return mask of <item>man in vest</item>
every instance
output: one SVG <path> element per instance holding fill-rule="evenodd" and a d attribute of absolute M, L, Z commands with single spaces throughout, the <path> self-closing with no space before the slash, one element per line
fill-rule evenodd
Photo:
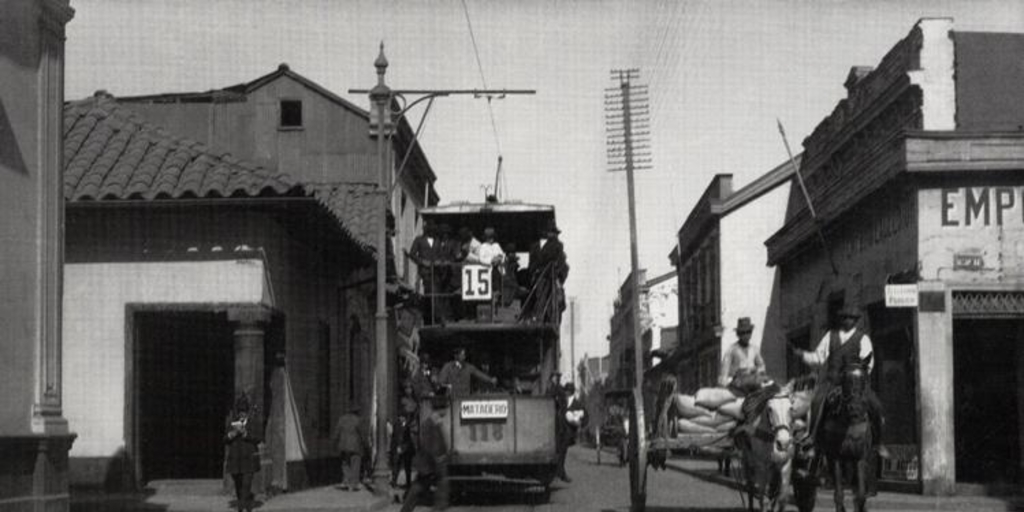
<path fill-rule="evenodd" d="M 754 326 L 749 317 L 741 317 L 738 321 L 735 331 L 738 340 L 728 348 L 723 359 L 719 379 L 719 387 L 736 387 L 743 395 L 760 387 L 758 379 L 763 377 L 765 373 L 765 364 L 759 349 L 751 346 L 750 342 Z"/>
<path fill-rule="evenodd" d="M 813 440 L 817 434 L 820 425 L 826 398 L 832 390 L 841 385 L 843 376 L 842 372 L 848 364 L 866 359 L 873 354 L 872 342 L 867 334 L 856 327 L 861 314 L 853 307 L 844 307 L 838 312 L 839 328 L 829 330 L 822 338 L 814 351 L 804 351 L 791 346 L 794 352 L 808 365 L 819 369 L 819 379 L 811 409 L 811 422 L 809 433 Z M 871 387 L 867 386 L 864 391 L 872 430 L 874 447 L 881 458 L 890 458 L 887 449 L 880 443 L 882 435 L 882 405 Z M 873 370 L 874 357 L 868 363 L 868 374 Z"/>

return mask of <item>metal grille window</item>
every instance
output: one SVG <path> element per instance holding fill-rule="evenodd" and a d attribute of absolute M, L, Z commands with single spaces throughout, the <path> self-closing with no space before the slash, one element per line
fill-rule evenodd
<path fill-rule="evenodd" d="M 953 314 L 962 317 L 984 317 L 988 318 L 1017 317 L 1024 315 L 1024 292 L 1010 291 L 987 292 L 973 291 L 971 292 L 953 292 Z"/>

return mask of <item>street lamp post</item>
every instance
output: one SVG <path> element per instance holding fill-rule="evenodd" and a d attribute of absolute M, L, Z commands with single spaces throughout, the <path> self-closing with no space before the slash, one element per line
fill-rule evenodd
<path fill-rule="evenodd" d="M 401 176 L 426 117 L 435 98 L 454 95 L 469 95 L 491 99 L 520 94 L 535 94 L 534 90 L 398 90 L 388 88 L 384 78 L 388 64 L 381 42 L 380 52 L 374 63 L 378 78 L 376 86 L 369 90 L 350 89 L 349 94 L 369 94 L 372 110 L 370 114 L 370 135 L 376 138 L 379 170 L 378 180 L 380 200 L 380 221 L 377 227 L 376 296 L 373 393 L 371 407 L 373 411 L 375 448 L 374 469 L 377 475 L 386 474 L 387 462 L 382 454 L 388 444 L 387 424 L 394 414 L 394 401 L 395 351 L 388 334 L 388 318 L 386 306 L 386 281 L 387 213 L 395 187 L 392 183 L 392 171 L 397 178 Z M 388 139 L 393 136 L 400 120 L 416 105 L 428 100 L 428 104 L 406 154 L 397 170 L 392 168 L 391 149 Z M 404 103 L 396 112 L 391 107 L 397 98 Z M 407 96 L 420 96 L 413 101 L 405 102 Z"/>
<path fill-rule="evenodd" d="M 388 63 L 383 51 L 383 42 L 379 54 L 374 63 L 377 73 L 378 81 L 376 85 L 369 93 L 374 110 L 370 122 L 371 134 L 376 136 L 379 171 L 379 225 L 377 231 L 376 258 L 376 301 L 375 324 L 373 399 L 371 403 L 372 416 L 375 421 L 374 435 L 375 439 L 375 451 L 374 464 L 375 474 L 387 467 L 383 456 L 384 448 L 388 444 L 386 424 L 391 415 L 392 394 L 390 389 L 392 369 L 388 332 L 386 304 L 387 226 L 388 195 L 390 175 L 387 165 L 386 146 L 385 142 L 392 125 L 389 114 L 392 92 L 385 83 L 384 77 Z"/>

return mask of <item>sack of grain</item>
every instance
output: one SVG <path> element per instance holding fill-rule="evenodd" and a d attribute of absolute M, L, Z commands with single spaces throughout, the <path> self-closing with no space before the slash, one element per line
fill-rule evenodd
<path fill-rule="evenodd" d="M 690 420 L 685 419 L 681 419 L 677 420 L 677 428 L 679 434 L 702 434 L 715 433 L 716 431 L 714 428 L 697 424 Z"/>
<path fill-rule="evenodd" d="M 727 421 L 729 422 L 722 423 L 715 428 L 716 432 L 721 433 L 725 433 L 730 431 L 736 426 L 737 422 L 735 421 Z"/>
<path fill-rule="evenodd" d="M 713 412 L 711 414 L 692 418 L 691 421 L 699 425 L 715 428 L 724 423 L 734 421 L 731 417 Z"/>
<path fill-rule="evenodd" d="M 744 398 L 738 398 L 730 402 L 725 403 L 716 410 L 720 415 L 724 415 L 738 420 L 743 419 L 742 406 L 744 402 Z"/>
<path fill-rule="evenodd" d="M 695 396 L 695 404 L 711 410 L 717 409 L 724 404 L 734 400 L 737 398 L 728 388 L 715 387 L 713 388 L 703 388 L 699 389 Z"/>
<path fill-rule="evenodd" d="M 680 417 L 687 419 L 690 419 L 701 416 L 708 415 L 712 412 L 704 407 L 696 406 L 694 395 L 676 394 L 674 398 L 674 403 L 676 410 Z"/>

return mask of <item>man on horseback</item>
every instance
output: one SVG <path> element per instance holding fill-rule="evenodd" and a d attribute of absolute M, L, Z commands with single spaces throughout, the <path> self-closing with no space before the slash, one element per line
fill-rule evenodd
<path fill-rule="evenodd" d="M 801 350 L 791 345 L 791 349 L 809 366 L 819 368 L 819 379 L 811 407 L 811 423 L 808 436 L 817 441 L 827 398 L 831 392 L 842 384 L 843 372 L 848 365 L 868 359 L 867 371 L 869 375 L 873 368 L 873 348 L 870 337 L 856 326 L 861 314 L 854 308 L 844 306 L 838 313 L 839 329 L 830 329 L 822 338 L 814 351 Z M 880 457 L 889 458 L 888 450 L 881 443 L 882 425 L 883 421 L 881 403 L 870 386 L 866 386 L 864 391 L 872 432 L 873 447 Z"/>

